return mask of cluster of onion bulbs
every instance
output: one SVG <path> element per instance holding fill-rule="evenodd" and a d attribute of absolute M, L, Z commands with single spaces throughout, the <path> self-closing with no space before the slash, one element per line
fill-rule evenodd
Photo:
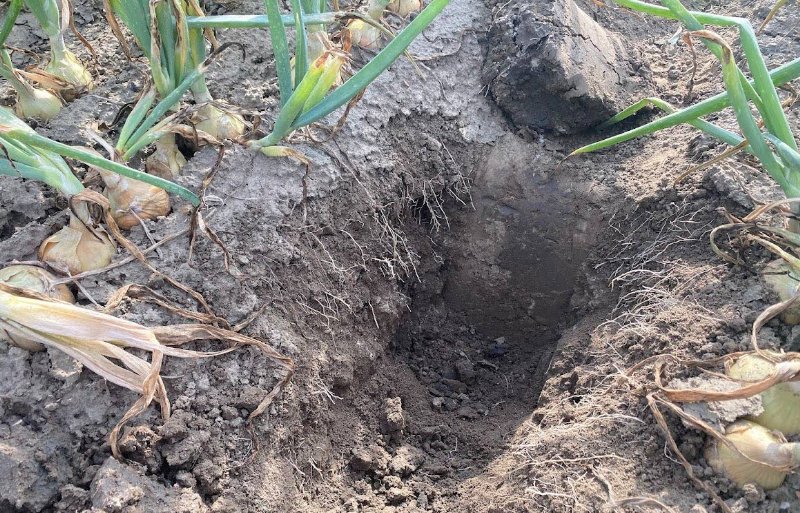
<path fill-rule="evenodd" d="M 763 409 L 762 413 L 737 420 L 725 428 L 724 440 L 712 439 L 706 447 L 705 457 L 710 466 L 718 473 L 723 474 L 740 486 L 750 483 L 758 485 L 767 490 L 778 488 L 792 469 L 800 465 L 800 444 L 787 442 L 786 436 L 800 435 L 800 382 L 787 382 L 774 385 L 760 394 Z M 725 371 L 729 378 L 743 382 L 759 382 L 769 377 L 775 371 L 778 354 L 765 353 L 765 357 L 752 353 L 740 357 Z"/>

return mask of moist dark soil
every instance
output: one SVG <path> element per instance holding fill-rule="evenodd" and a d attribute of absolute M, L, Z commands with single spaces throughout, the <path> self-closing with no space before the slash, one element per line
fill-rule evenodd
<path fill-rule="evenodd" d="M 318 126 L 314 141 L 299 133 L 290 142 L 312 159 L 308 196 L 303 202 L 303 166 L 229 145 L 207 196 L 207 218 L 233 257 L 228 273 L 219 247 L 199 239 L 190 254 L 186 232 L 149 257 L 158 269 L 203 293 L 214 310 L 233 324 L 250 318 L 245 334 L 267 341 L 298 364 L 292 381 L 265 413 L 248 425 L 247 417 L 284 374 L 256 350 L 242 349 L 211 359 L 167 359 L 163 372 L 174 411 L 164 422 L 155 406 L 129 424 L 122 437 L 123 462 L 112 459 L 106 435 L 136 398 L 56 352 L 31 353 L 0 344 L 0 512 L 38 512 L 473 512 L 718 511 L 708 493 L 693 486 L 648 411 L 644 396 L 655 388 L 648 368 L 624 372 L 651 356 L 667 353 L 686 359 L 708 359 L 748 348 L 751 322 L 773 299 L 757 276 L 768 255 L 754 252 L 745 267 L 730 267 L 711 253 L 707 235 L 728 210 L 738 216 L 781 193 L 745 158 L 730 159 L 673 184 L 678 174 L 722 151 L 722 145 L 683 127 L 586 157 L 564 159 L 571 150 L 604 135 L 583 129 L 630 100 L 653 95 L 682 106 L 693 62 L 685 46 L 669 42 L 678 26 L 589 1 L 567 2 L 570 19 L 580 19 L 579 34 L 554 21 L 562 8 L 550 1 L 461 0 L 453 3 L 411 49 L 423 76 L 404 60 L 375 82 L 334 139 Z M 121 105 L 132 100 L 142 85 L 143 63 L 126 63 L 102 16 L 101 1 L 75 1 L 76 22 L 97 52 L 97 90 L 74 101 L 39 132 L 69 144 L 87 144 L 89 128 L 113 139 L 109 127 Z M 228 55 L 211 69 L 210 92 L 269 124 L 277 109 L 277 89 L 266 30 L 221 32 L 220 39 L 244 43 L 247 57 Z M 38 184 L 7 178 L 0 181 L 0 261 L 32 260 L 39 242 L 65 222 L 64 200 Z M 711 471 L 702 457 L 704 435 L 669 419 L 681 452 L 733 511 L 800 511 L 795 474 L 778 491 L 741 490 Z M 143 283 L 189 309 L 192 303 L 134 262 L 83 280 L 75 291 L 82 305 L 102 304 L 124 283 Z M 771 68 L 800 54 L 800 14 L 788 4 L 761 38 Z M 578 97 L 553 85 L 544 104 L 530 84 L 536 48 L 548 54 L 541 65 L 556 81 L 575 70 L 590 79 Z M 130 300 L 113 313 L 150 326 L 183 322 L 180 318 L 155 306 Z M 721 91 L 719 65 L 699 51 L 692 101 Z M 558 64 L 558 51 L 594 38 L 608 42 L 615 54 L 602 53 L 601 72 L 574 55 Z M 770 2 L 692 2 L 692 8 L 762 20 Z M 180 183 L 197 189 L 219 156 L 215 148 L 192 151 Z M 154 241 L 180 233 L 190 225 L 186 206 L 177 201 L 170 216 L 147 224 Z M 47 46 L 30 15 L 23 14 L 8 44 L 42 54 Z M 799 332 L 774 320 L 762 332 L 761 346 L 795 350 Z M 260 13 L 260 1 L 205 2 L 209 13 Z M 139 227 L 129 237 L 142 248 L 151 243 Z M 79 57 L 88 62 L 89 52 L 70 40 Z M 789 111 L 791 124 L 800 131 L 797 108 Z M 715 121 L 733 127 L 732 116 L 722 113 Z M 195 349 L 220 348 L 219 342 L 206 341 Z M 654 116 L 644 112 L 627 126 Z M 608 69 L 616 78 L 603 88 Z"/>

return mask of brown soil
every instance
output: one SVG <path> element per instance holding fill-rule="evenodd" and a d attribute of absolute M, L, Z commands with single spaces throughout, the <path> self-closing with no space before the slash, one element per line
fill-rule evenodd
<path fill-rule="evenodd" d="M 189 262 L 187 237 L 174 239 L 153 262 L 158 268 L 202 292 L 216 311 L 234 323 L 260 312 L 245 333 L 268 341 L 297 362 L 298 372 L 278 400 L 248 429 L 245 419 L 283 372 L 254 351 L 244 349 L 208 360 L 168 360 L 164 370 L 174 415 L 164 424 L 155 408 L 133 422 L 123 438 L 124 463 L 112 460 L 105 436 L 136 397 L 53 353 L 31 353 L 0 345 L 0 512 L 58 512 L 475 512 L 716 511 L 709 496 L 694 487 L 666 447 L 643 398 L 654 387 L 646 370 L 625 378 L 624 370 L 650 356 L 668 352 L 681 357 L 707 359 L 747 348 L 749 324 L 772 300 L 755 272 L 767 255 L 752 254 L 753 269 L 732 268 L 716 258 L 707 244 L 709 230 L 721 222 L 720 207 L 743 215 L 755 202 L 778 196 L 778 190 L 744 159 L 734 159 L 672 185 L 679 173 L 719 152 L 721 145 L 684 127 L 587 157 L 562 161 L 570 150 L 597 138 L 597 133 L 562 135 L 515 124 L 486 91 L 492 68 L 485 61 L 494 42 L 489 33 L 518 2 L 458 0 L 412 49 L 426 69 L 423 81 L 402 61 L 372 86 L 338 137 L 320 144 L 295 143 L 314 161 L 304 222 L 300 165 L 230 146 L 208 197 L 208 219 L 234 257 L 232 273 L 225 273 L 221 251 L 208 241 L 199 241 Z M 577 4 L 626 46 L 624 69 L 634 70 L 635 97 L 654 95 L 682 105 L 692 61 L 684 47 L 667 43 L 678 27 L 586 1 Z M 99 1 L 76 1 L 77 21 L 100 55 L 97 91 L 74 102 L 40 132 L 70 144 L 86 144 L 80 128 L 111 122 L 120 104 L 135 98 L 141 76 L 124 61 L 102 18 Z M 61 199 L 38 184 L 0 179 L 0 261 L 31 259 L 39 242 L 63 222 Z M 211 93 L 269 120 L 275 112 L 277 92 L 264 31 L 223 33 L 222 40 L 243 41 L 248 52 L 244 62 L 230 54 L 211 70 Z M 702 457 L 703 435 L 673 421 L 671 425 L 683 453 L 735 511 L 800 511 L 796 475 L 777 491 L 740 490 L 711 472 Z M 188 307 L 187 301 L 135 263 L 82 281 L 81 302 L 104 302 L 116 288 L 128 282 L 144 283 Z M 761 44 L 772 66 L 800 53 L 800 16 L 791 4 L 770 26 Z M 761 19 L 771 2 L 694 2 L 694 8 Z M 115 313 L 152 326 L 181 320 L 153 306 L 132 302 Z M 720 90 L 718 66 L 701 52 L 694 92 L 698 99 Z M 193 155 L 181 181 L 197 188 L 218 154 L 206 148 Z M 775 321 L 764 330 L 762 345 L 795 350 L 798 332 Z M 149 226 L 157 241 L 188 226 L 185 210 L 178 204 L 171 215 Z M 8 44 L 42 51 L 44 42 L 26 16 Z M 207 2 L 210 12 L 261 12 L 259 0 Z M 660 501 L 627 506 L 614 503 L 638 496 Z M 148 241 L 139 228 L 130 237 L 143 247 Z M 794 108 L 790 120 L 800 131 L 800 114 Z"/>

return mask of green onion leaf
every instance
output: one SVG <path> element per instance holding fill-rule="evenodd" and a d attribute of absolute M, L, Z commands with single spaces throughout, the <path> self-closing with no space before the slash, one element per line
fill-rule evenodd
<path fill-rule="evenodd" d="M 265 0 L 265 5 L 268 18 L 269 28 L 279 85 L 281 104 L 283 107 L 288 102 L 293 90 L 292 86 L 291 67 L 286 32 L 281 17 L 277 0 Z"/>

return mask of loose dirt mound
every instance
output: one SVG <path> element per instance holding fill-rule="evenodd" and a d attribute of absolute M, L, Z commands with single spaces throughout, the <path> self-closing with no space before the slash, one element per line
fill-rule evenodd
<path fill-rule="evenodd" d="M 56 355 L 0 347 L 0 511 L 212 512 L 415 512 L 601 511 L 628 497 L 650 497 L 678 511 L 710 511 L 710 498 L 696 491 L 670 456 L 642 398 L 650 383 L 645 372 L 624 379 L 619 372 L 647 357 L 667 351 L 687 357 L 708 358 L 743 348 L 749 323 L 770 300 L 752 271 L 729 268 L 714 257 L 705 242 L 722 206 L 738 212 L 777 191 L 754 170 L 738 160 L 709 170 L 674 188 L 670 179 L 718 150 L 712 142 L 685 128 L 594 156 L 562 162 L 568 151 L 596 138 L 597 134 L 558 136 L 539 129 L 572 131 L 600 118 L 628 98 L 655 94 L 681 105 L 691 56 L 666 43 L 677 27 L 579 1 L 594 30 L 608 30 L 621 53 L 608 65 L 627 74 L 617 95 L 589 86 L 566 119 L 554 110 L 522 119 L 511 113 L 518 98 L 505 95 L 513 81 L 498 82 L 514 44 L 533 52 L 518 33 L 510 41 L 506 30 L 520 13 L 552 13 L 554 2 L 489 2 L 458 0 L 412 49 L 426 75 L 423 81 L 402 61 L 371 87 L 336 139 L 299 147 L 314 161 L 304 221 L 300 165 L 230 147 L 208 195 L 209 219 L 233 256 L 233 271 L 226 274 L 218 247 L 201 240 L 189 261 L 187 235 L 174 238 L 153 261 L 158 268 L 202 292 L 216 311 L 234 323 L 254 317 L 245 333 L 268 341 L 299 364 L 291 385 L 249 431 L 245 419 L 283 374 L 254 350 L 241 350 L 209 360 L 167 361 L 164 373 L 173 406 L 173 418 L 162 424 L 155 410 L 136 420 L 121 440 L 126 462 L 112 460 L 104 438 L 135 397 Z M 118 58 L 96 2 L 78 1 L 78 20 L 100 55 L 98 91 L 73 103 L 42 132 L 69 144 L 86 142 L 76 127 L 95 121 L 111 122 L 120 103 L 133 99 L 141 78 Z M 36 184 L 8 179 L 0 181 L 0 254 L 4 260 L 33 258 L 32 249 L 64 219 L 48 216 L 64 206 Z M 221 39 L 245 42 L 246 61 L 229 58 L 212 69 L 211 92 L 272 119 L 277 97 L 265 31 L 224 33 Z M 789 511 L 799 507 L 791 483 L 770 494 L 742 492 L 709 472 L 702 458 L 702 436 L 674 424 L 681 450 L 739 511 Z M 187 301 L 134 263 L 81 282 L 86 292 L 100 303 L 125 282 L 142 283 L 187 306 Z M 788 9 L 771 26 L 763 42 L 775 65 L 800 51 L 799 17 Z M 167 324 L 180 320 L 146 303 L 127 303 L 116 313 L 145 324 Z M 182 181 L 196 188 L 218 157 L 209 148 L 192 156 Z M 189 220 L 180 204 L 169 217 L 150 226 L 157 241 L 186 229 Z M 714 62 L 702 57 L 694 93 L 702 97 L 720 89 Z M 768 3 L 724 5 L 695 6 L 759 19 Z M 768 328 L 764 345 L 793 345 L 794 331 L 776 324 Z M 209 4 L 209 12 L 258 12 L 259 1 Z M 10 44 L 38 49 L 43 43 L 34 30 L 17 30 Z M 145 247 L 145 235 L 134 229 L 132 239 Z M 640 511 L 663 509 L 650 501 Z M 526 104 L 535 115 L 541 104 Z"/>

